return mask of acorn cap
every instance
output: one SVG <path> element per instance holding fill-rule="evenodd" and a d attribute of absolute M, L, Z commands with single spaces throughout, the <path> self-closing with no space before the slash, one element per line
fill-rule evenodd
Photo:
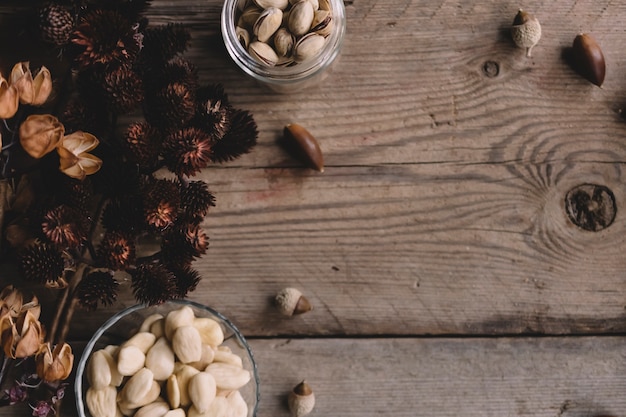
<path fill-rule="evenodd" d="M 513 23 L 513 25 L 521 25 L 525 23 L 530 20 L 533 16 L 530 14 L 526 12 L 519 8 L 518 12 L 515 17 Z"/>
<path fill-rule="evenodd" d="M 288 398 L 288 404 L 292 417 L 302 417 L 308 414 L 313 410 L 315 403 L 315 396 L 310 386 L 304 381 L 295 386 Z"/>
<path fill-rule="evenodd" d="M 312 306 L 306 297 L 305 298 L 298 289 L 287 287 L 289 288 L 284 288 L 275 296 L 275 303 L 281 313 L 288 316 L 302 314 L 311 310 L 312 310 Z"/>

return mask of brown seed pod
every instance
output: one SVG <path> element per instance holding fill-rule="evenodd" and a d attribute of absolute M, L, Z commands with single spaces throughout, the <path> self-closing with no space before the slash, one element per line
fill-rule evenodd
<path fill-rule="evenodd" d="M 315 404 L 315 396 L 310 386 L 304 381 L 295 386 L 288 396 L 288 406 L 293 417 L 301 417 L 311 413 Z"/>
<path fill-rule="evenodd" d="M 318 142 L 312 134 L 302 126 L 295 123 L 285 125 L 284 132 L 285 145 L 291 150 L 297 153 L 300 157 L 304 159 L 311 168 L 320 172 L 324 172 L 324 164 L 322 152 Z"/>
<path fill-rule="evenodd" d="M 577 72 L 585 78 L 597 86 L 601 86 L 604 82 L 606 69 L 605 58 L 599 45 L 591 35 L 583 33 L 575 37 L 572 50 L 573 54 L 573 63 Z"/>
<path fill-rule="evenodd" d="M 520 9 L 514 19 L 511 29 L 511 35 L 514 42 L 519 48 L 526 48 L 526 56 L 530 58 L 532 48 L 538 43 L 541 37 L 541 26 L 537 18 L 531 14 Z"/>

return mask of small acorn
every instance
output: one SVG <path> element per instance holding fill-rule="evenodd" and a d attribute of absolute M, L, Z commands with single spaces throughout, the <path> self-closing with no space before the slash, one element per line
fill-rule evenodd
<path fill-rule="evenodd" d="M 275 303 L 280 312 L 284 315 L 288 316 L 299 315 L 312 310 L 312 306 L 307 298 L 303 296 L 301 292 L 297 289 L 288 287 L 281 290 L 275 297 Z"/>
<path fill-rule="evenodd" d="M 322 152 L 319 144 L 315 137 L 305 128 L 298 124 L 292 123 L 286 125 L 284 129 L 284 143 L 287 148 L 307 163 L 310 168 L 322 172 L 324 171 L 324 161 Z"/>
<path fill-rule="evenodd" d="M 538 43 L 541 37 L 541 26 L 538 20 L 535 16 L 520 9 L 514 19 L 511 31 L 512 38 L 517 47 L 526 48 L 526 56 L 531 57 L 532 48 Z"/>
<path fill-rule="evenodd" d="M 572 48 L 573 56 L 573 62 L 576 70 L 585 78 L 592 83 L 600 87 L 603 83 L 605 78 L 606 66 L 604 56 L 599 45 L 591 35 L 585 33 L 581 33 L 575 37 Z"/>
<path fill-rule="evenodd" d="M 311 413 L 315 404 L 315 396 L 310 386 L 304 381 L 295 386 L 288 396 L 288 404 L 292 417 L 301 417 Z"/>

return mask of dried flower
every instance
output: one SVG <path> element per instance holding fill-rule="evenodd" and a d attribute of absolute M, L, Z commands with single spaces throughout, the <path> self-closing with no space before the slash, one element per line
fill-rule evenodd
<path fill-rule="evenodd" d="M 159 131 L 146 121 L 132 123 L 127 129 L 123 144 L 127 152 L 130 159 L 141 167 L 150 168 L 156 166 L 161 142 L 161 136 Z"/>
<path fill-rule="evenodd" d="M 135 296 L 138 301 L 152 305 L 159 304 L 175 297 L 178 292 L 176 278 L 172 272 L 163 265 L 159 264 L 143 264 L 138 266 L 135 270 L 131 271 L 132 282 L 131 285 Z"/>
<path fill-rule="evenodd" d="M 139 106 L 143 99 L 143 88 L 142 81 L 138 74 L 130 66 L 119 66 L 105 72 L 100 83 L 102 89 L 104 94 L 104 98 L 109 108 L 113 113 L 120 114 L 127 112 Z"/>
<path fill-rule="evenodd" d="M 164 159 L 167 167 L 173 172 L 180 175 L 192 176 L 208 165 L 212 157 L 212 142 L 211 138 L 205 131 L 198 128 L 190 127 L 186 127 L 171 134 L 163 141 L 164 155 Z"/>
<path fill-rule="evenodd" d="M 24 358 L 34 355 L 39 349 L 43 342 L 44 332 L 41 324 L 31 311 L 26 311 L 25 313 L 16 318 L 7 315 L 0 317 L 0 338 L 4 352 L 8 356 L 12 358 Z"/>
<path fill-rule="evenodd" d="M 28 397 L 28 391 L 26 387 L 22 384 L 17 382 L 7 390 L 5 392 L 9 399 L 9 404 L 12 405 L 25 401 Z"/>
<path fill-rule="evenodd" d="M 179 226 L 172 228 L 165 233 L 161 245 L 161 249 L 164 259 L 168 259 L 169 262 L 181 265 L 190 263 L 194 258 L 206 253 L 209 243 L 209 239 L 205 232 L 197 225 L 192 224 Z"/>
<path fill-rule="evenodd" d="M 70 177 L 82 180 L 86 175 L 90 175 L 98 171 L 102 165 L 102 160 L 95 156 L 87 153 L 97 147 L 99 143 L 98 139 L 93 135 L 79 131 L 63 137 L 59 143 L 57 149 L 60 159 L 60 170 Z"/>
<path fill-rule="evenodd" d="M 176 278 L 177 282 L 177 298 L 184 298 L 191 292 L 195 290 L 201 279 L 199 272 L 195 270 L 188 265 L 182 266 L 169 266 Z"/>
<path fill-rule="evenodd" d="M 199 223 L 208 213 L 210 207 L 215 206 L 215 197 L 210 192 L 206 183 L 203 181 L 197 180 L 199 181 L 190 181 L 182 188 L 181 195 L 181 206 L 183 207 L 185 218 L 194 223 Z"/>
<path fill-rule="evenodd" d="M 36 242 L 23 250 L 19 258 L 19 264 L 21 272 L 26 280 L 44 283 L 57 281 L 62 277 L 64 269 L 64 261 L 60 252 L 50 244 L 43 242 Z"/>
<path fill-rule="evenodd" d="M 19 62 L 14 66 L 10 75 L 10 83 L 15 86 L 19 94 L 21 104 L 30 104 L 35 106 L 39 106 L 45 103 L 52 91 L 52 80 L 50 71 L 43 65 L 34 78 L 29 67 L 29 62 Z"/>
<path fill-rule="evenodd" d="M 66 343 L 58 344 L 52 350 L 50 343 L 45 343 L 39 350 L 35 357 L 37 374 L 41 378 L 45 381 L 57 381 L 67 379 L 72 371 L 74 356 L 70 345 Z"/>
<path fill-rule="evenodd" d="M 136 195 L 127 195 L 123 194 L 118 197 L 112 198 L 108 203 L 103 212 L 102 221 L 102 226 L 109 231 L 119 231 L 131 235 L 136 235 L 139 231 L 143 230 L 143 226 L 145 222 L 144 217 L 141 198 Z"/>
<path fill-rule="evenodd" d="M 80 304 L 89 310 L 95 310 L 99 304 L 106 305 L 111 305 L 117 298 L 117 294 L 119 283 L 114 277 L 112 272 L 103 270 L 99 270 L 91 272 L 82 279 L 77 288 L 77 297 Z"/>
<path fill-rule="evenodd" d="M 32 157 L 37 159 L 41 158 L 53 150 L 57 145 L 63 136 L 65 131 L 64 127 L 57 118 L 49 114 L 36 114 L 28 116 L 25 121 L 21 123 L 19 131 L 20 142 L 25 151 Z"/>
<path fill-rule="evenodd" d="M 184 82 L 177 81 L 166 84 L 148 96 L 145 102 L 146 117 L 147 121 L 155 126 L 166 127 L 170 129 L 183 127 L 194 117 L 196 109 L 195 95 L 195 91 Z"/>
<path fill-rule="evenodd" d="M 233 109 L 229 103 L 227 96 L 221 84 L 214 84 L 216 85 L 205 86 L 198 89 L 197 93 L 197 100 L 198 106 L 195 119 L 192 123 L 210 133 L 214 140 L 218 140 L 222 138 L 230 128 L 231 124 L 230 116 Z"/>
<path fill-rule="evenodd" d="M 44 216 L 42 224 L 42 231 L 47 238 L 58 247 L 62 249 L 67 248 L 76 248 L 80 246 L 86 238 L 86 230 L 82 227 L 84 222 L 80 213 L 72 207 L 67 205 L 60 205 L 48 211 Z"/>
<path fill-rule="evenodd" d="M 3 289 L 0 293 L 0 317 L 8 314 L 13 317 L 17 317 L 20 313 L 22 309 L 23 299 L 22 291 L 10 285 Z"/>
<path fill-rule="evenodd" d="M 257 126 L 251 113 L 244 110 L 233 110 L 231 117 L 230 128 L 224 136 L 213 144 L 212 155 L 212 161 L 217 162 L 225 162 L 230 161 L 248 152 L 256 145 L 258 134 Z"/>
<path fill-rule="evenodd" d="M 37 401 L 36 405 L 31 407 L 33 411 L 31 416 L 38 417 L 49 417 L 50 415 L 55 413 L 54 409 L 52 405 L 46 401 L 42 400 L 38 401 Z"/>
<path fill-rule="evenodd" d="M 39 26 L 41 37 L 44 41 L 58 46 L 62 46 L 68 42 L 74 27 L 74 20 L 69 10 L 65 7 L 59 4 L 52 3 L 46 5 L 39 10 Z"/>
<path fill-rule="evenodd" d="M 180 203 L 180 192 L 178 184 L 174 181 L 163 179 L 158 179 L 146 184 L 142 193 L 144 198 L 144 207 L 143 207 L 145 219 L 148 225 L 157 230 L 163 230 L 174 224 L 178 216 Z"/>
<path fill-rule="evenodd" d="M 135 244 L 133 240 L 128 238 L 126 234 L 118 231 L 110 231 L 105 234 L 100 244 L 98 251 L 98 258 L 103 264 L 107 268 L 114 270 L 121 270 L 126 268 L 135 262 Z"/>
<path fill-rule="evenodd" d="M 171 23 L 163 26 L 149 27 L 144 32 L 144 47 L 142 57 L 159 62 L 165 62 L 172 58 L 176 55 L 185 51 L 191 37 L 189 31 L 181 24 L 175 23 Z"/>
<path fill-rule="evenodd" d="M 8 81 L 0 74 L 0 118 L 7 119 L 13 117 L 17 111 L 19 107 L 19 93 L 17 89 L 14 85 L 10 85 Z"/>

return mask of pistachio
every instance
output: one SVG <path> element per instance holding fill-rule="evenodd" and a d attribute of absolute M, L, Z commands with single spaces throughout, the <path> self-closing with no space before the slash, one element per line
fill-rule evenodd
<path fill-rule="evenodd" d="M 178 358 L 183 363 L 188 363 L 198 361 L 202 358 L 202 342 L 200 334 L 196 328 L 190 325 L 179 327 L 175 332 L 172 339 L 172 349 Z"/>
<path fill-rule="evenodd" d="M 166 387 L 167 399 L 172 409 L 180 407 L 180 389 L 178 383 L 177 377 L 174 373 L 168 377 L 166 383 Z"/>
<path fill-rule="evenodd" d="M 240 26 L 236 26 L 236 35 L 239 42 L 245 50 L 246 49 L 247 49 L 250 42 L 250 34 L 247 29 L 244 28 Z"/>
<path fill-rule="evenodd" d="M 201 317 L 194 320 L 193 325 L 199 332 L 201 337 L 202 343 L 211 346 L 216 347 L 222 344 L 224 340 L 224 333 L 220 324 L 216 321 L 210 318 Z"/>
<path fill-rule="evenodd" d="M 332 7 L 330 3 L 330 0 L 318 0 L 318 9 L 332 11 Z"/>
<path fill-rule="evenodd" d="M 291 55 L 295 41 L 295 37 L 285 28 L 281 28 L 275 33 L 273 41 L 275 50 L 279 57 L 286 57 Z"/>
<path fill-rule="evenodd" d="M 324 161 L 322 152 L 319 143 L 311 133 L 300 124 L 292 123 L 285 126 L 284 131 L 284 143 L 288 150 L 293 152 L 296 156 L 305 161 L 309 167 L 320 172 L 324 172 Z M 288 302 L 293 304 L 293 309 L 286 315 L 298 314 L 310 310 L 310 304 L 308 307 L 304 304 L 307 300 L 303 298 L 301 307 L 296 310 L 296 304 L 299 300 L 301 296 L 295 289 L 284 289 L 277 297 L 276 301 L 281 301 L 278 305 L 282 308 L 280 303 Z M 292 306 L 291 304 L 286 304 L 282 311 L 287 312 Z M 280 300 L 278 297 L 286 299 Z"/>
<path fill-rule="evenodd" d="M 541 37 L 541 26 L 537 18 L 531 14 L 520 9 L 514 19 L 511 29 L 511 33 L 514 43 L 521 48 L 526 48 L 526 56 L 530 58 L 532 48 L 538 43 Z"/>
<path fill-rule="evenodd" d="M 247 384 L 251 377 L 250 372 L 237 366 L 225 363 L 215 362 L 209 365 L 208 365 L 205 371 L 211 374 L 215 379 L 217 388 L 225 390 L 237 390 Z"/>
<path fill-rule="evenodd" d="M 605 78 L 606 66 L 603 53 L 599 45 L 591 35 L 586 33 L 583 33 L 576 36 L 573 43 L 573 55 L 575 68 L 582 76 L 595 85 L 600 86 L 603 84 Z"/>
<path fill-rule="evenodd" d="M 107 353 L 103 350 L 95 351 L 90 358 L 87 367 L 87 379 L 91 387 L 97 390 L 107 387 L 111 384 L 111 370 L 106 357 Z"/>
<path fill-rule="evenodd" d="M 255 4 L 262 9 L 266 9 L 272 7 L 274 7 L 282 10 L 288 8 L 286 7 L 290 4 L 288 0 L 254 0 Z"/>
<path fill-rule="evenodd" d="M 332 13 L 327 10 L 316 10 L 313 21 L 311 27 L 311 31 L 317 34 L 325 37 L 329 35 L 332 31 L 333 25 Z"/>
<path fill-rule="evenodd" d="M 301 36 L 307 33 L 311 27 L 314 17 L 314 9 L 310 2 L 302 0 L 292 6 L 290 10 L 288 25 L 289 31 L 296 36 Z"/>
<path fill-rule="evenodd" d="M 175 331 L 182 326 L 190 325 L 194 322 L 195 316 L 193 310 L 188 306 L 184 306 L 179 309 L 175 310 L 168 313 L 165 319 L 165 325 L 164 329 L 166 337 L 171 341 Z"/>
<path fill-rule="evenodd" d="M 109 386 L 101 389 L 89 388 L 86 393 L 86 403 L 90 412 L 93 417 L 116 417 L 117 411 L 117 407 L 116 402 L 117 392 L 114 387 Z"/>
<path fill-rule="evenodd" d="M 238 21 L 237 25 L 246 28 L 252 28 L 254 24 L 257 20 L 263 11 L 263 10 L 254 5 L 253 5 L 246 8 L 242 13 Z"/>
<path fill-rule="evenodd" d="M 262 64 L 264 64 L 271 67 L 276 65 L 279 60 L 278 56 L 271 46 L 265 43 L 257 41 L 253 41 L 255 42 L 250 43 L 248 50 L 249 54 L 257 61 Z"/>
<path fill-rule="evenodd" d="M 325 43 L 325 38 L 322 36 L 315 33 L 308 33 L 301 38 L 294 46 L 294 59 L 298 62 L 303 62 L 312 58 L 318 55 L 323 48 Z"/>
<path fill-rule="evenodd" d="M 259 42 L 267 42 L 280 27 L 282 22 L 282 12 L 280 9 L 273 7 L 269 7 L 263 11 L 253 26 L 253 32 Z"/>
<path fill-rule="evenodd" d="M 195 375 L 189 380 L 188 389 L 188 394 L 193 405 L 198 411 L 202 413 L 206 412 L 211 403 L 215 397 L 217 388 L 215 378 L 209 372 L 200 372 Z"/>
<path fill-rule="evenodd" d="M 160 337 L 147 353 L 146 356 L 145 366 L 152 371 L 154 375 L 154 379 L 164 381 L 174 372 L 175 356 L 173 351 L 165 337 Z"/>
<path fill-rule="evenodd" d="M 119 373 L 124 376 L 131 376 L 145 366 L 145 355 L 138 346 L 131 345 L 129 346 L 121 347 L 117 356 L 117 369 Z"/>
<path fill-rule="evenodd" d="M 315 403 L 315 396 L 310 386 L 304 381 L 295 386 L 288 396 L 288 404 L 292 417 L 301 417 L 307 415 L 313 410 Z"/>

